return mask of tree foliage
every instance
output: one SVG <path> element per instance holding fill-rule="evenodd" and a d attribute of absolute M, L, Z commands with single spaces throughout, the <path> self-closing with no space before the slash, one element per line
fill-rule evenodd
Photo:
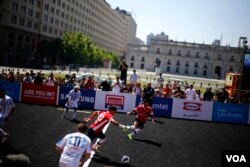
<path fill-rule="evenodd" d="M 65 64 L 76 64 L 79 66 L 97 67 L 101 67 L 103 63 L 104 60 L 107 59 L 111 60 L 113 66 L 118 66 L 119 62 L 119 59 L 117 55 L 113 53 L 108 52 L 100 48 L 94 44 L 88 36 L 83 36 L 82 33 L 78 32 L 70 33 L 72 32 L 67 32 L 63 35 L 62 42 L 62 47 L 64 58 Z"/>

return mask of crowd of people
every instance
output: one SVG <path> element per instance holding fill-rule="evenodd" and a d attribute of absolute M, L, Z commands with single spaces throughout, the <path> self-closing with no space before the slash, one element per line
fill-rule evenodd
<path fill-rule="evenodd" d="M 226 88 L 212 90 L 212 87 L 208 86 L 205 91 L 201 87 L 194 88 L 193 83 L 190 83 L 178 81 L 165 81 L 160 72 L 159 76 L 156 79 L 157 85 L 152 86 L 152 82 L 148 82 L 145 84 L 139 81 L 140 76 L 136 72 L 134 69 L 133 72 L 130 76 L 127 76 L 127 66 L 124 60 L 120 66 L 120 75 L 115 76 L 115 79 L 112 79 L 110 75 L 107 79 L 100 83 L 95 83 L 94 78 L 90 75 L 77 81 L 75 73 L 66 75 L 62 78 L 58 77 L 54 77 L 53 73 L 51 73 L 47 76 L 40 71 L 35 74 L 31 69 L 30 72 L 26 71 L 21 72 L 12 70 L 4 70 L 3 68 L 0 77 L 1 80 L 6 80 L 10 82 L 17 82 L 21 83 L 42 85 L 53 86 L 57 86 L 57 85 L 65 87 L 74 88 L 74 86 L 79 86 L 80 89 L 96 90 L 111 91 L 118 93 L 129 93 L 142 96 L 142 99 L 146 99 L 150 100 L 154 97 L 174 98 L 178 98 L 191 100 L 202 101 L 210 101 L 226 103 L 241 104 L 250 104 L 250 93 L 235 92 L 233 96 L 229 96 L 229 94 Z"/>

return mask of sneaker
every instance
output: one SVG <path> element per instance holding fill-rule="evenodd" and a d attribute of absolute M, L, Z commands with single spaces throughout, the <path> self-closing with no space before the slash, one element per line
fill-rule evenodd
<path fill-rule="evenodd" d="M 78 122 L 78 121 L 75 117 L 74 119 L 73 117 L 72 122 Z"/>
<path fill-rule="evenodd" d="M 128 134 L 127 137 L 128 135 L 128 139 L 132 140 L 133 138 L 132 139 L 132 134 Z"/>
<path fill-rule="evenodd" d="M 8 139 L 9 135 L 10 134 L 7 134 L 2 138 L 1 143 L 3 143 Z"/>
<path fill-rule="evenodd" d="M 99 144 L 95 144 L 93 145 L 92 146 L 92 150 L 96 152 L 100 152 L 100 149 L 99 151 L 100 145 Z"/>
<path fill-rule="evenodd" d="M 123 130 L 123 132 L 127 132 L 129 128 L 130 130 L 130 127 L 129 126 L 125 126 Z"/>
<path fill-rule="evenodd" d="M 65 119 L 65 115 L 63 113 L 62 118 L 63 119 Z"/>

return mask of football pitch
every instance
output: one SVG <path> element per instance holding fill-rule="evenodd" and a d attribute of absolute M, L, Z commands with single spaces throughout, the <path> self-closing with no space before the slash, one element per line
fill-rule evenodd
<path fill-rule="evenodd" d="M 110 124 L 106 132 L 107 140 L 100 149 L 100 153 L 95 153 L 88 167 L 97 167 L 110 166 L 108 167 L 124 166 L 121 162 L 122 155 L 126 155 L 130 157 L 130 163 L 125 166 L 138 167 L 212 167 L 217 167 L 221 166 L 221 152 L 224 150 L 250 150 L 250 125 L 227 124 L 188 120 L 161 118 L 156 118 L 157 122 L 153 125 L 149 120 L 145 125 L 143 131 L 136 136 L 133 140 L 128 140 L 127 133 L 123 133 L 122 129 Z M 11 134 L 10 138 L 5 143 L 1 145 L 1 149 L 13 148 L 22 152 L 27 155 L 30 159 L 32 167 L 57 167 L 60 155 L 55 150 L 55 143 L 67 134 L 75 131 L 76 123 L 71 122 L 72 113 L 68 111 L 67 119 L 62 119 L 61 116 L 63 112 L 62 108 L 47 106 L 34 105 L 17 103 L 15 112 L 5 127 L 6 131 Z M 123 124 L 130 125 L 134 122 L 135 116 L 116 113 L 114 118 Z M 78 120 L 89 116 L 92 111 L 82 111 L 78 113 Z"/>

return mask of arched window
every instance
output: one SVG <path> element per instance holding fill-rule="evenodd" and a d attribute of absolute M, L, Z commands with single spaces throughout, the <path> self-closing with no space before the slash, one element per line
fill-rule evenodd
<path fill-rule="evenodd" d="M 198 68 L 198 63 L 196 61 L 194 67 L 197 68 Z"/>

